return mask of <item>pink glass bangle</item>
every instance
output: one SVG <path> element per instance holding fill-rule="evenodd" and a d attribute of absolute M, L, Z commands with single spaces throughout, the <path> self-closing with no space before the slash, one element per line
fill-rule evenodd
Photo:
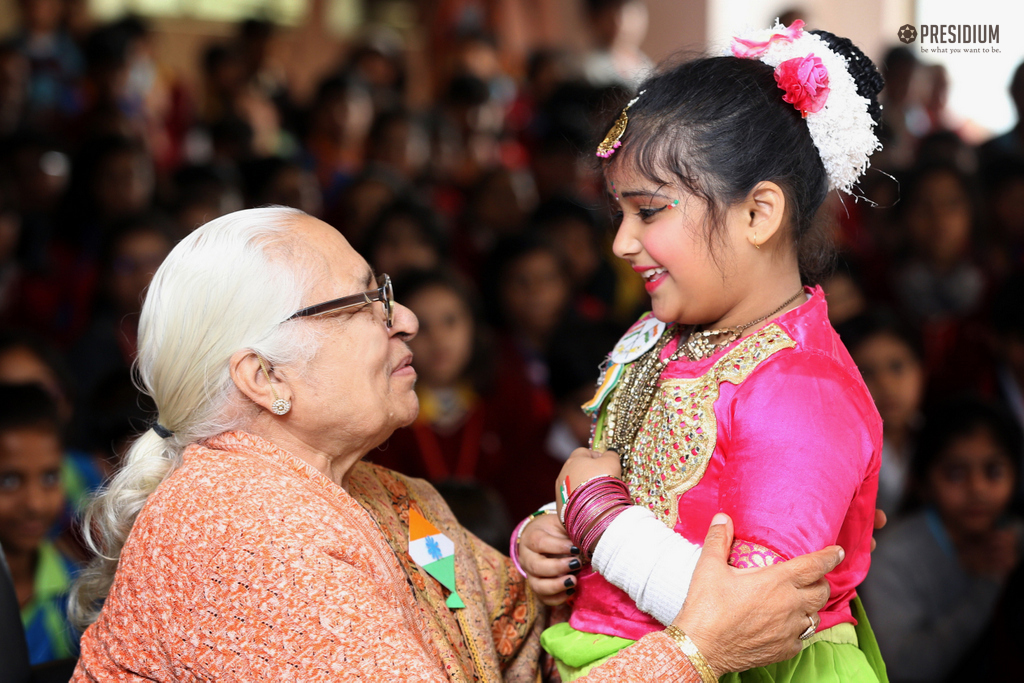
<path fill-rule="evenodd" d="M 510 537 L 510 550 L 509 554 L 514 566 L 517 570 L 524 578 L 528 578 L 528 576 L 521 566 L 519 559 L 519 542 L 526 527 L 536 517 L 546 514 L 556 514 L 553 503 L 549 503 L 537 511 L 522 520 L 514 529 Z"/>
<path fill-rule="evenodd" d="M 632 504 L 626 485 L 620 480 L 607 476 L 601 476 L 587 481 L 572 492 L 564 508 L 566 529 L 569 536 L 580 550 L 582 556 L 589 557 L 603 533 L 619 514 Z"/>
<path fill-rule="evenodd" d="M 518 550 L 519 542 L 522 533 L 525 528 L 534 517 L 530 516 L 522 520 L 514 529 L 510 538 L 510 557 L 514 566 L 519 573 L 526 579 L 527 575 L 521 566 L 519 559 L 519 554 Z"/>

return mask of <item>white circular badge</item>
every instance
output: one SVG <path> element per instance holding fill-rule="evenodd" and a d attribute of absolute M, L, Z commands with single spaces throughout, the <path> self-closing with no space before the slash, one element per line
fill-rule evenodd
<path fill-rule="evenodd" d="M 613 363 L 622 364 L 632 362 L 641 356 L 655 345 L 666 328 L 666 324 L 652 315 L 633 325 L 613 348 L 610 358 Z"/>

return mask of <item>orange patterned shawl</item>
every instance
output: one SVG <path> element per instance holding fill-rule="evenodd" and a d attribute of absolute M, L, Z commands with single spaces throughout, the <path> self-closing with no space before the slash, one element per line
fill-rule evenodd
<path fill-rule="evenodd" d="M 297 458 L 256 436 L 232 431 L 186 450 L 183 465 L 161 484 L 144 506 L 124 547 L 113 586 L 98 621 L 86 630 L 74 681 L 301 680 L 537 681 L 543 611 L 507 558 L 461 528 L 443 500 L 428 484 L 363 462 L 354 467 L 348 492 Z M 662 634 L 656 632 L 590 675 L 590 680 L 698 679 L 681 652 Z M 443 604 L 448 592 L 408 556 L 408 510 L 413 507 L 456 543 L 456 583 L 467 608 L 452 611 Z"/>

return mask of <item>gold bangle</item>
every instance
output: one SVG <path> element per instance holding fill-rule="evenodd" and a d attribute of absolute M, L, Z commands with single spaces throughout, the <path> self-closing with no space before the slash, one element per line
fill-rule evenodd
<path fill-rule="evenodd" d="M 671 638 L 682 651 L 696 670 L 704 683 L 717 683 L 718 677 L 696 645 L 683 631 L 674 625 L 670 625 L 664 629 L 664 633 Z"/>

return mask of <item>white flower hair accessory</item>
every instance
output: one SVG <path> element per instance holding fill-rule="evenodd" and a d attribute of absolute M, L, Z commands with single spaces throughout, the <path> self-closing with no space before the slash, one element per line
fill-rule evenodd
<path fill-rule="evenodd" d="M 757 59 L 774 68 L 776 81 L 785 93 L 783 100 L 792 104 L 804 117 L 829 179 L 829 189 L 838 189 L 848 194 L 869 165 L 869 155 L 882 147 L 874 132 L 875 123 L 869 111 L 870 100 L 858 93 L 855 81 L 849 70 L 847 57 L 835 52 L 818 36 L 803 30 L 804 23 L 798 19 L 788 28 L 777 22 L 773 28 L 754 31 L 735 37 L 727 53 L 737 57 Z"/>

